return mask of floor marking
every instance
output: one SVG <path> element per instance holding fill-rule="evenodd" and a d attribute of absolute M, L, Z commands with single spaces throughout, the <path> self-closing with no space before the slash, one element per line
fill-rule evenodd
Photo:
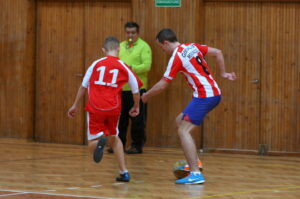
<path fill-rule="evenodd" d="M 117 185 L 126 184 L 121 182 L 119 183 L 113 183 L 113 185 Z"/>
<path fill-rule="evenodd" d="M 93 185 L 89 187 L 96 188 L 101 187 L 103 185 Z"/>
<path fill-rule="evenodd" d="M 19 195 L 27 194 L 24 192 L 22 192 L 20 193 L 6 194 L 0 195 L 0 197 L 8 196 Z"/>
<path fill-rule="evenodd" d="M 68 187 L 70 188 L 65 188 L 68 189 L 72 190 L 79 189 L 81 188 L 79 187 Z"/>
<path fill-rule="evenodd" d="M 230 196 L 246 194 L 252 193 L 267 192 L 280 192 L 280 190 L 296 189 L 300 189 L 300 186 L 292 186 L 288 187 L 283 187 L 268 189 L 251 190 L 247 191 L 239 192 L 235 192 L 220 194 L 211 195 L 203 196 L 200 198 L 210 198 L 219 197 Z M 198 196 L 197 197 L 185 198 L 188 199 L 195 199 L 200 197 Z"/>
<path fill-rule="evenodd" d="M 73 195 L 67 194 L 55 194 L 40 192 L 31 192 L 15 190 L 10 190 L 0 189 L 0 191 L 11 192 L 17 192 L 19 195 L 24 194 L 38 194 L 54 196 L 62 196 L 69 197 L 82 198 L 99 199 L 120 199 L 120 198 L 104 197 L 88 196 Z M 123 198 L 121 199 L 125 199 L 127 198 Z"/>

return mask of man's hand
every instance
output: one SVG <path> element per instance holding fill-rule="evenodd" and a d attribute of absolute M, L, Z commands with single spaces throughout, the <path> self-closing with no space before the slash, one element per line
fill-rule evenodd
<path fill-rule="evenodd" d="M 222 73 L 221 76 L 225 79 L 231 80 L 232 81 L 236 80 L 236 74 L 234 72 L 228 73 L 224 72 L 226 73 Z"/>
<path fill-rule="evenodd" d="M 129 110 L 129 115 L 132 117 L 137 117 L 135 116 L 139 115 L 139 108 L 132 107 L 130 111 Z"/>
<path fill-rule="evenodd" d="M 141 100 L 144 102 L 142 103 L 147 103 L 148 99 L 146 95 L 146 93 L 143 93 L 141 97 Z"/>
<path fill-rule="evenodd" d="M 75 117 L 77 110 L 77 108 L 73 105 L 68 111 L 67 113 L 68 117 L 72 118 Z"/>

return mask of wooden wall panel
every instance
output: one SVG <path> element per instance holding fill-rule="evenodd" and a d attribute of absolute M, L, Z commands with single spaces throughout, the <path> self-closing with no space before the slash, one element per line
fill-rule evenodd
<path fill-rule="evenodd" d="M 209 114 L 204 123 L 204 148 L 210 149 L 257 150 L 259 141 L 260 99 L 260 84 L 252 81 L 260 80 L 260 56 L 261 52 L 260 45 L 261 30 L 260 26 L 261 16 L 261 5 L 257 3 L 241 3 L 219 2 L 215 3 L 205 3 L 205 42 L 207 45 L 221 49 L 225 57 L 226 69 L 229 72 L 234 71 L 237 75 L 237 79 L 234 83 L 221 78 L 216 67 L 213 59 L 207 59 L 212 70 L 215 71 L 214 75 L 222 91 L 222 102 L 216 109 Z"/>
<path fill-rule="evenodd" d="M 83 112 L 83 106 L 80 107 L 77 117 L 73 119 L 69 119 L 66 115 L 67 110 L 72 104 L 75 98 L 76 92 L 80 85 L 82 77 L 77 74 L 82 74 L 84 70 L 84 20 L 83 16 L 84 6 L 84 2 L 56 1 L 38 1 L 37 6 L 37 59 L 36 116 L 35 140 L 40 141 L 62 143 L 82 144 L 85 140 L 84 135 L 84 120 L 85 116 Z"/>
<path fill-rule="evenodd" d="M 171 28 L 176 32 L 180 42 L 199 42 L 203 35 L 200 28 L 202 27 L 201 20 L 203 15 L 203 11 L 200 6 L 202 1 L 196 0 L 182 1 L 182 6 L 179 8 L 156 8 L 154 0 L 132 0 L 133 12 L 133 19 L 141 25 L 141 37 L 149 43 L 153 52 L 153 61 L 152 68 L 149 74 L 149 87 L 153 86 L 162 77 L 167 65 L 170 56 L 167 55 L 156 45 L 155 40 L 156 34 L 163 28 Z M 175 118 L 184 108 L 192 97 L 192 91 L 187 84 L 181 75 L 177 75 L 179 76 L 174 80 L 166 91 L 151 99 L 148 106 L 147 139 L 147 146 L 153 146 L 176 147 L 180 146 L 175 123 Z M 200 146 L 201 142 L 201 129 L 197 128 L 195 131 L 195 136 L 197 145 Z"/>
<path fill-rule="evenodd" d="M 115 36 L 121 41 L 125 40 L 124 24 L 128 21 L 132 20 L 131 4 L 129 1 L 115 2 L 90 1 L 86 3 L 85 12 L 85 45 L 85 67 L 87 68 L 92 62 L 101 57 L 105 56 L 101 49 L 102 48 L 104 39 L 109 36 Z"/>
<path fill-rule="evenodd" d="M 95 60 L 103 56 L 101 49 L 103 44 L 103 40 L 108 36 L 115 36 L 120 39 L 124 39 L 124 25 L 131 17 L 131 5 L 129 1 L 115 2 L 117 1 L 74 1 L 61 0 L 57 1 L 38 1 L 38 41 L 37 82 L 36 131 L 36 140 L 40 141 L 81 144 L 85 142 L 86 123 L 85 114 L 83 110 L 84 103 L 82 103 L 81 109 L 75 119 L 67 119 L 66 112 L 72 104 L 85 72 L 89 65 Z"/>
<path fill-rule="evenodd" d="M 264 44 L 262 50 L 262 74 L 264 78 L 262 82 L 262 129 L 261 127 L 262 138 L 261 143 L 269 145 L 269 151 L 296 152 L 300 152 L 300 57 L 300 41 L 299 37 L 300 33 L 300 4 L 266 3 L 262 5 L 262 43 Z"/>
<path fill-rule="evenodd" d="M 34 80 L 34 63 L 35 41 L 35 31 L 34 20 L 35 14 L 34 1 L 14 0 L 7 1 L 3 0 L 0 3 L 1 10 L 0 17 L 0 22 L 1 26 L 0 31 L 0 110 L 0 137 L 32 138 L 33 126 L 33 118 Z"/>

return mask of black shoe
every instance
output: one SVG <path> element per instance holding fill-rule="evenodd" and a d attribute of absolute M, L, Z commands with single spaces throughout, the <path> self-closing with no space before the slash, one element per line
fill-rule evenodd
<path fill-rule="evenodd" d="M 142 153 L 142 150 L 140 150 L 134 147 L 129 148 L 131 149 L 126 150 L 126 153 L 129 154 L 138 154 Z"/>
<path fill-rule="evenodd" d="M 127 172 L 123 174 L 120 174 L 117 178 L 116 176 L 116 181 L 127 182 L 131 181 L 130 180 L 130 176 L 128 172 Z"/>
<path fill-rule="evenodd" d="M 95 162 L 98 163 L 102 160 L 103 155 L 104 147 L 106 143 L 107 138 L 105 137 L 101 137 L 99 140 L 95 150 L 94 149 L 94 153 L 93 157 Z"/>
<path fill-rule="evenodd" d="M 108 151 L 106 152 L 110 153 L 114 153 L 112 148 L 110 148 L 106 150 Z"/>

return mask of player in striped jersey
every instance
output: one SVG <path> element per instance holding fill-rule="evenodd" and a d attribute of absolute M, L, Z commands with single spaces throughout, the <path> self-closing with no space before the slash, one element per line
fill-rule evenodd
<path fill-rule="evenodd" d="M 88 147 L 91 153 L 93 153 L 94 161 L 98 163 L 102 159 L 104 147 L 106 143 L 106 136 L 108 140 L 114 151 L 120 170 L 120 175 L 115 180 L 127 182 L 131 179 L 125 164 L 123 145 L 118 135 L 118 125 L 121 108 L 121 93 L 123 85 L 127 82 L 130 86 L 134 101 L 133 106 L 129 112 L 129 116 L 136 117 L 139 113 L 139 102 L 140 98 L 139 89 L 142 85 L 142 83 L 128 66 L 118 58 L 119 48 L 119 41 L 113 37 L 108 37 L 105 41 L 103 51 L 107 56 L 95 61 L 88 69 L 84 77 L 82 84 L 79 89 L 73 105 L 68 112 L 68 117 L 75 117 L 79 104 L 85 93 L 88 89 L 88 102 L 85 109 L 88 113 L 87 115 L 88 129 L 87 135 L 88 137 Z"/>
<path fill-rule="evenodd" d="M 157 43 L 162 50 L 171 55 L 166 71 L 162 79 L 158 82 L 148 91 L 142 95 L 142 99 L 145 104 L 151 97 L 158 94 L 163 91 L 176 76 L 178 72 L 182 73 L 186 79 L 189 85 L 193 90 L 193 97 L 191 101 L 183 111 L 183 112 L 179 114 L 176 120 L 178 128 L 178 133 L 184 153 L 191 171 L 189 176 L 175 181 L 180 184 L 197 184 L 204 183 L 205 179 L 199 169 L 198 164 L 199 159 L 194 141 L 190 133 L 192 129 L 201 124 L 206 114 L 218 105 L 221 99 L 221 92 L 209 69 L 208 65 L 204 59 L 205 56 L 213 56 L 215 59 L 220 71 L 222 77 L 229 80 L 235 80 L 236 76 L 234 72 L 228 73 L 225 70 L 224 58 L 221 50 L 194 43 L 190 43 L 182 44 L 178 42 L 176 35 L 171 29 L 163 29 L 158 34 L 156 38 Z"/>

